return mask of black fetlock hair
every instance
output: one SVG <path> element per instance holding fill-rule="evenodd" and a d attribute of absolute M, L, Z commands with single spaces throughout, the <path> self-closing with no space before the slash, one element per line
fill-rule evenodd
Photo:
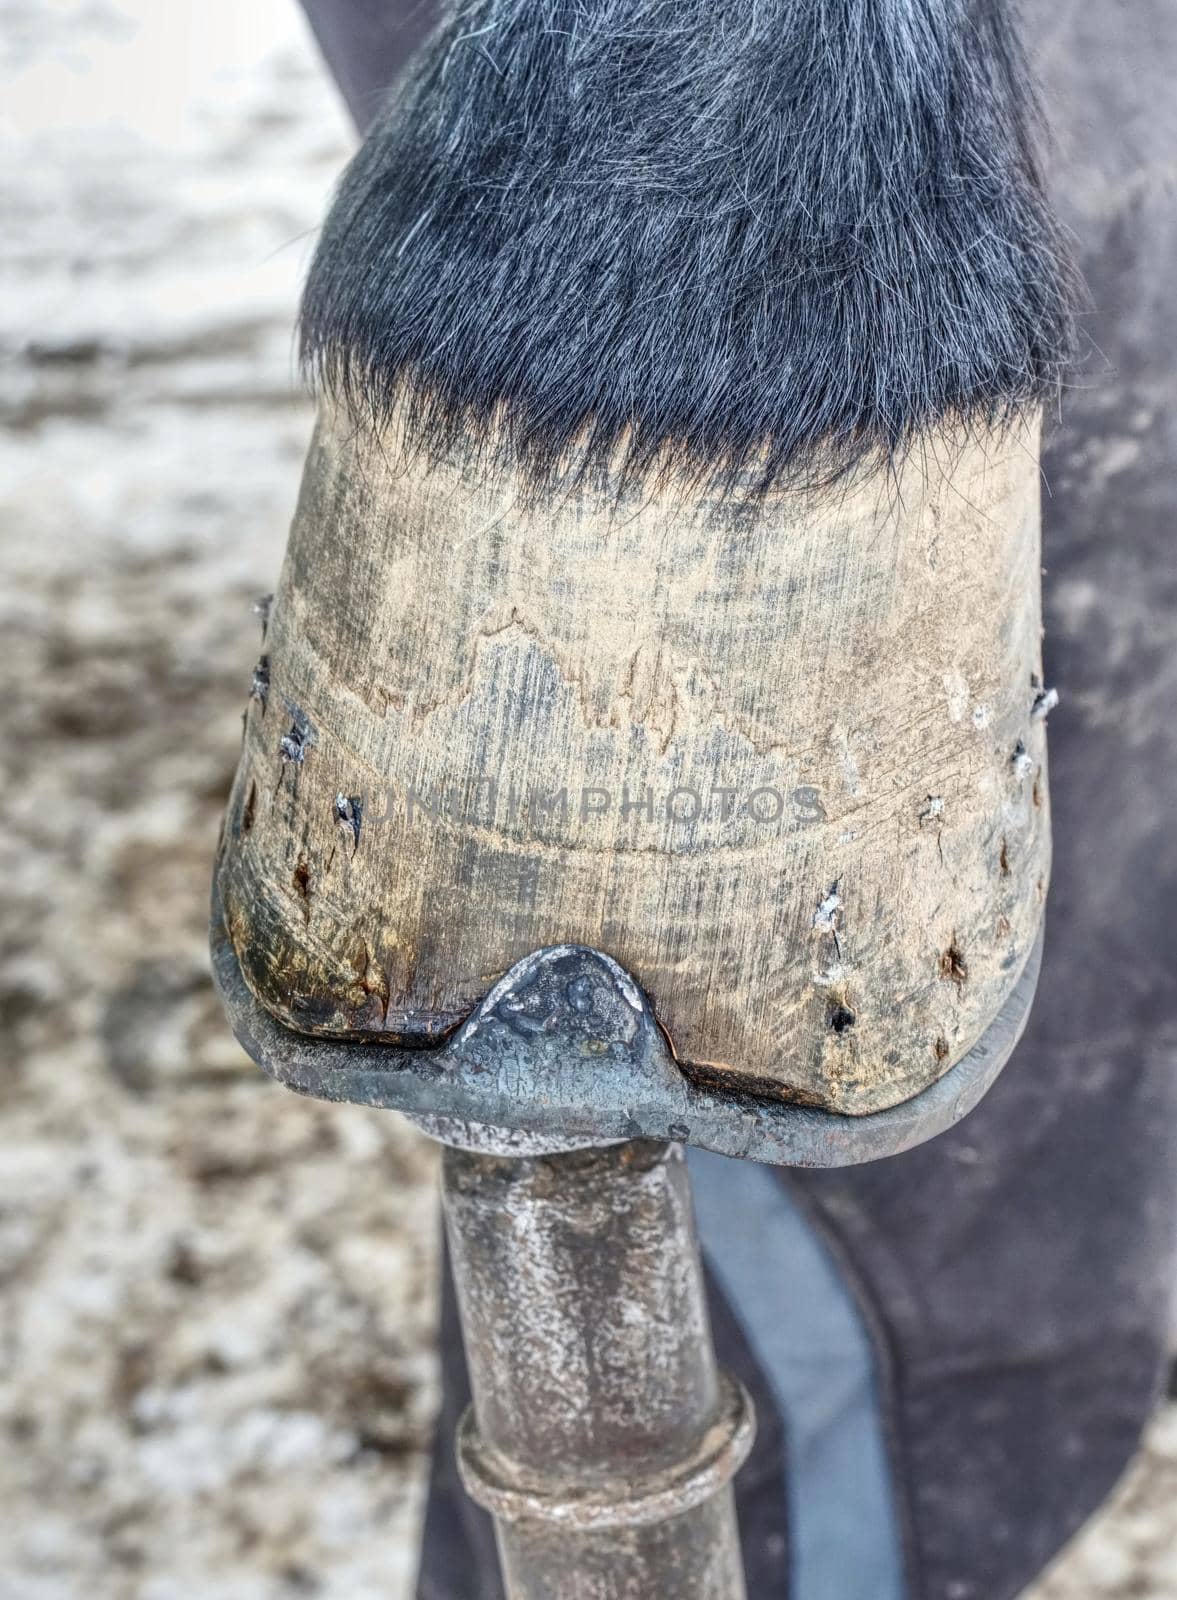
<path fill-rule="evenodd" d="M 642 474 L 660 460 L 727 487 L 826 483 L 857 463 L 892 462 L 914 438 L 943 423 L 998 425 L 1055 391 L 1071 349 L 1071 272 L 1038 176 L 1036 103 L 1007 0 L 457 0 L 422 55 L 413 78 L 388 107 L 347 170 L 313 262 L 302 311 L 303 356 L 314 378 L 364 419 L 403 418 L 410 442 L 441 452 L 462 441 L 488 443 L 534 481 L 565 480 L 570 465 Z"/>

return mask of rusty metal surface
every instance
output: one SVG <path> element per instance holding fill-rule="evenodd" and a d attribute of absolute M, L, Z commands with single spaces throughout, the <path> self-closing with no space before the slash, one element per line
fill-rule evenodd
<path fill-rule="evenodd" d="M 693 1081 L 674 1060 L 645 995 L 609 956 L 578 946 L 541 949 L 515 965 L 450 1037 L 432 1049 L 306 1037 L 279 1024 L 248 990 L 215 902 L 212 923 L 212 969 L 234 1031 L 245 1049 L 272 1077 L 300 1093 L 446 1119 L 451 1129 L 468 1124 L 466 1136 L 454 1142 L 520 1150 L 518 1138 L 597 1143 L 642 1137 L 678 1140 L 734 1156 L 799 1167 L 841 1167 L 869 1161 L 910 1148 L 954 1125 L 978 1103 L 1006 1063 L 1021 1034 L 1033 999 L 1041 956 L 1042 933 L 1009 999 L 974 1048 L 940 1080 L 911 1100 L 882 1112 L 856 1117 L 756 1096 L 735 1086 Z"/>
<path fill-rule="evenodd" d="M 755 1436 L 754 1412 L 745 1389 L 729 1375 L 720 1374 L 720 1402 L 715 1419 L 693 1452 L 635 1485 L 627 1480 L 601 1487 L 561 1486 L 528 1482 L 518 1474 L 513 1463 L 487 1443 L 479 1433 L 473 1408 L 468 1409 L 458 1431 L 458 1456 L 463 1482 L 470 1496 L 500 1520 L 510 1522 L 540 1521 L 578 1532 L 596 1532 L 658 1524 L 704 1504 L 723 1488 L 746 1458 Z"/>
<path fill-rule="evenodd" d="M 744 1600 L 745 1588 L 729 1530 L 735 1525 L 731 1491 L 729 1487 L 707 1505 L 660 1524 L 610 1533 L 607 1537 L 560 1532 L 554 1540 L 542 1524 L 516 1523 L 500 1536 L 502 1571 L 509 1600 Z"/>
<path fill-rule="evenodd" d="M 741 1387 L 716 1367 L 682 1146 L 642 1140 L 600 1150 L 518 1160 L 447 1149 L 443 1167 L 444 1206 L 474 1399 L 459 1432 L 459 1457 L 465 1488 L 496 1517 L 505 1580 L 512 1600 L 582 1596 L 600 1600 L 655 1596 L 676 1600 L 743 1600 L 744 1585 L 730 1481 L 751 1447 L 755 1427 L 751 1404 Z"/>

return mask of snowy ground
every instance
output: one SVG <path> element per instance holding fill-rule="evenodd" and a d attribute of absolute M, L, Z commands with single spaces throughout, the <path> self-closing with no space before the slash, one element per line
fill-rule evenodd
<path fill-rule="evenodd" d="M 302 1102 L 267 1084 L 228 1039 L 205 972 L 205 895 L 218 818 L 236 758 L 242 698 L 257 649 L 250 599 L 273 586 L 310 421 L 293 376 L 290 324 L 312 234 L 350 135 L 291 0 L 0 0 L 0 412 L 0 1040 L 4 1128 L 0 1183 L 0 1431 L 0 1600 L 407 1600 L 435 1378 L 432 1359 L 433 1159 L 396 1116 Z M 1116 1504 L 1068 1555 L 1036 1600 L 1170 1600 L 1177 1591 L 1177 1412 L 1168 1410 Z"/>
<path fill-rule="evenodd" d="M 204 920 L 210 857 L 240 738 L 240 711 L 258 637 L 249 602 L 274 583 L 308 432 L 308 411 L 292 380 L 291 318 L 310 239 L 350 136 L 291 0 L 120 5 L 6 0 L 0 11 L 4 34 L 1 340 L 6 358 L 0 455 L 0 672 L 4 677 L 0 802 L 0 1047 L 5 1053 L 0 1270 L 7 1292 L 0 1383 L 0 1596 L 14 1600 L 256 1600 L 312 1594 L 339 1600 L 399 1600 L 411 1591 L 413 1532 L 433 1399 L 431 1272 L 435 1242 L 431 1156 L 397 1117 L 304 1103 L 268 1085 L 229 1040 L 206 977 Z"/>

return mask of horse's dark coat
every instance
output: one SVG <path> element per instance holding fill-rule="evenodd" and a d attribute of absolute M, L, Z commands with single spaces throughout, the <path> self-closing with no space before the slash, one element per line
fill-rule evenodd
<path fill-rule="evenodd" d="M 314 261 L 303 307 L 303 355 L 319 380 L 378 418 L 408 392 L 410 431 L 432 448 L 494 431 L 523 465 L 547 480 L 573 444 L 579 465 L 618 459 L 639 470 L 668 445 L 691 467 L 728 480 L 752 467 L 759 483 L 819 479 L 862 458 L 881 460 L 941 418 L 1000 419 L 1055 387 L 1070 346 L 1069 285 L 1058 233 L 1041 195 L 1033 150 L 1035 103 L 1006 0 L 456 0 L 409 83 L 378 122 L 347 172 Z"/>

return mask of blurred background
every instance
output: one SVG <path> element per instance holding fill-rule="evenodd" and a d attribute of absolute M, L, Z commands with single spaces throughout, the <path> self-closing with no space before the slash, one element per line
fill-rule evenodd
<path fill-rule="evenodd" d="M 331 187 L 351 147 L 352 131 L 293 0 L 0 0 L 0 414 L 0 1033 L 3 1121 L 0 1149 L 0 1600 L 409 1600 L 435 1390 L 432 1346 L 437 1229 L 432 1151 L 397 1115 L 305 1102 L 268 1084 L 231 1041 L 206 974 L 206 899 L 219 816 L 234 768 L 259 626 L 250 604 L 274 585 L 310 428 L 310 407 L 297 381 L 292 332 L 299 286 Z M 1115 1499 L 1033 1592 L 1033 1600 L 1171 1600 L 1177 1593 L 1177 1405 L 1163 1410 Z"/>

